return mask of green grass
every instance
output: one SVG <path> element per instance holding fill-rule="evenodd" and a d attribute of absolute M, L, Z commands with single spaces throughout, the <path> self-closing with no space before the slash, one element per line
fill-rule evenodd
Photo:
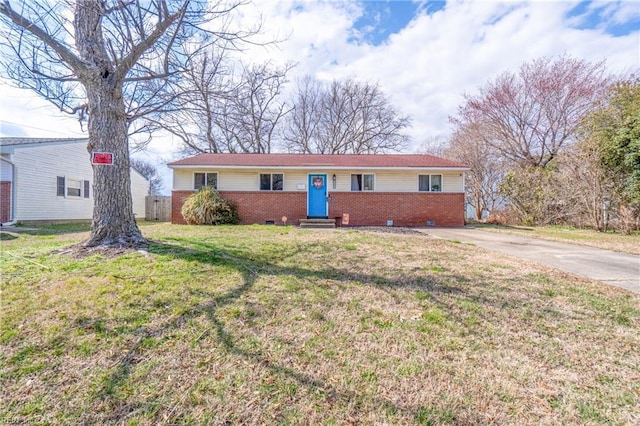
<path fill-rule="evenodd" d="M 363 230 L 316 231 L 274 226 L 198 227 L 142 223 L 142 232 L 153 241 L 148 253 L 92 251 L 81 255 L 67 247 L 86 238 L 86 227 L 44 227 L 1 240 L 2 316 L 0 327 L 0 421 L 45 424 L 425 424 L 631 424 L 640 418 L 640 298 L 623 290 L 568 277 L 463 245 L 419 235 L 388 236 Z"/>

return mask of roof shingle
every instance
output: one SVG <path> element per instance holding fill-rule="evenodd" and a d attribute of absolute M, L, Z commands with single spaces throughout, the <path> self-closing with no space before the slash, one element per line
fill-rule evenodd
<path fill-rule="evenodd" d="M 360 155 L 348 154 L 323 155 L 317 154 L 226 154 L 204 153 L 173 162 L 168 164 L 169 167 L 197 166 L 242 167 L 271 167 L 304 168 L 333 167 L 342 168 L 346 167 L 359 168 L 444 168 L 469 169 L 467 165 L 454 161 L 429 155 L 417 154 L 364 154 Z"/>

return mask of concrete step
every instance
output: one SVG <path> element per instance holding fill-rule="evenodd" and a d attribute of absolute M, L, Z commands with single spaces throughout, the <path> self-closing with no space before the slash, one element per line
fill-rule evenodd
<path fill-rule="evenodd" d="M 335 223 L 335 219 L 300 219 L 300 224 L 298 225 L 302 228 L 334 228 L 336 227 Z"/>

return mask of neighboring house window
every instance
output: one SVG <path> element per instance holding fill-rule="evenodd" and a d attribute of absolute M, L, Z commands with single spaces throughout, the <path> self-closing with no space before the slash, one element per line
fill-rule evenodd
<path fill-rule="evenodd" d="M 217 190 L 217 173 L 194 173 L 194 189 L 198 190 L 204 186 L 211 186 Z"/>
<path fill-rule="evenodd" d="M 374 174 L 351 174 L 351 191 L 374 191 Z"/>
<path fill-rule="evenodd" d="M 57 184 L 56 195 L 62 197 L 79 197 L 90 198 L 90 182 L 87 180 L 83 180 L 67 178 L 63 176 L 57 176 L 56 180 Z"/>
<path fill-rule="evenodd" d="M 57 196 L 61 196 L 64 197 L 65 195 L 65 186 L 66 188 L 65 181 L 65 177 L 61 176 L 58 176 L 57 179 Z"/>
<path fill-rule="evenodd" d="M 70 197 L 81 197 L 82 195 L 82 182 L 81 180 L 71 179 L 67 179 L 67 183 L 66 184 L 67 188 L 66 195 Z"/>
<path fill-rule="evenodd" d="M 442 175 L 419 175 L 419 191 L 442 192 Z"/>
<path fill-rule="evenodd" d="M 281 191 L 283 190 L 283 174 L 260 174 L 260 190 L 264 190 Z"/>

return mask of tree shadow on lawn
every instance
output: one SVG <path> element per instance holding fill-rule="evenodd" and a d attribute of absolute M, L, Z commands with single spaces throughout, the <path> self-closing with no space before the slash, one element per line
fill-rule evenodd
<path fill-rule="evenodd" d="M 197 242 L 196 248 L 158 242 L 152 242 L 149 250 L 151 254 L 166 255 L 183 260 L 215 266 L 231 267 L 241 274 L 242 280 L 240 285 L 222 294 L 197 289 L 198 295 L 208 298 L 206 302 L 193 306 L 171 321 L 155 328 L 141 330 L 140 336 L 106 379 L 97 393 L 97 398 L 110 400 L 113 410 L 107 421 L 121 421 L 124 417 L 141 408 L 113 396 L 117 389 L 125 384 L 132 372 L 132 366 L 138 362 L 138 356 L 144 340 L 151 337 L 157 338 L 182 327 L 191 319 L 205 315 L 226 351 L 256 365 L 267 369 L 280 376 L 284 376 L 309 389 L 310 393 L 325 396 L 326 401 L 332 405 L 336 401 L 343 401 L 347 407 L 350 402 L 360 401 L 363 396 L 353 391 L 339 389 L 308 374 L 272 361 L 261 354 L 260 348 L 248 350 L 237 344 L 238 337 L 234 336 L 223 320 L 218 317 L 217 312 L 251 291 L 261 274 L 281 276 L 293 276 L 300 279 L 324 279 L 348 283 L 354 282 L 391 292 L 395 287 L 428 293 L 430 302 L 449 312 L 451 308 L 450 304 L 440 300 L 440 295 L 459 294 L 464 297 L 462 286 L 468 281 L 466 277 L 449 275 L 447 280 L 438 278 L 420 279 L 410 275 L 391 279 L 382 276 L 332 268 L 316 270 L 295 266 L 281 266 L 276 263 L 291 256 L 293 252 L 281 251 L 278 258 L 263 258 L 259 255 L 239 248 L 223 249 L 212 243 Z M 413 418 L 417 416 L 421 407 L 400 407 L 387 399 L 373 397 L 372 403 L 388 412 L 403 412 Z M 154 420 L 166 422 L 180 421 L 180 412 L 171 412 L 168 418 Z M 452 285 L 444 281 L 459 283 L 460 287 Z"/>
<path fill-rule="evenodd" d="M 53 224 L 51 225 L 19 225 L 8 227 L 4 227 L 3 231 L 12 232 L 19 234 L 25 234 L 35 236 L 48 236 L 80 233 L 89 232 L 91 228 L 91 224 L 87 222 L 81 222 L 79 223 Z"/>

